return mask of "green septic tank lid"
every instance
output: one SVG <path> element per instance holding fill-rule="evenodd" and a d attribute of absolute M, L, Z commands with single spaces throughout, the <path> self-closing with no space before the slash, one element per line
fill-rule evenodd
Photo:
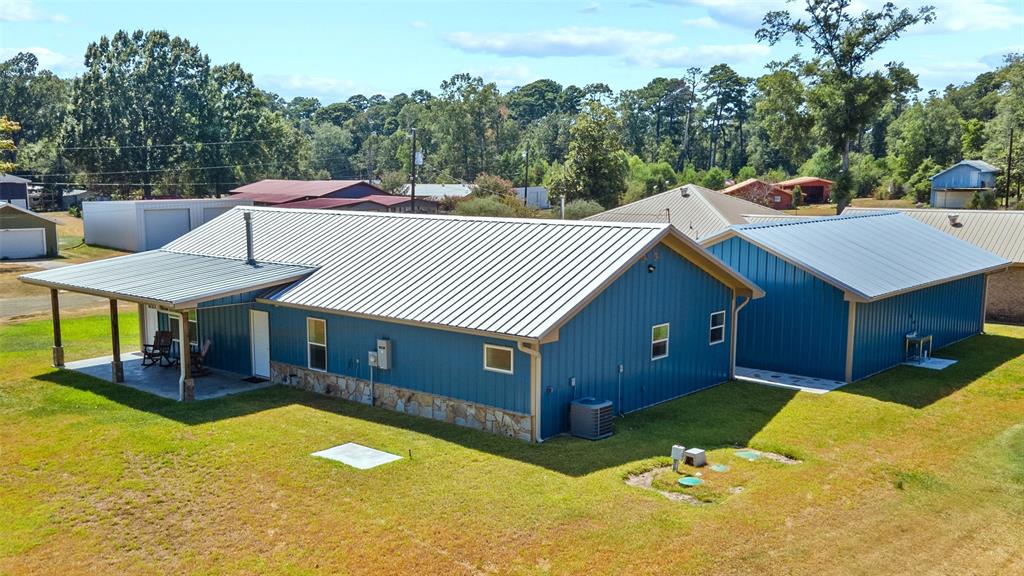
<path fill-rule="evenodd" d="M 753 461 L 760 458 L 760 454 L 755 451 L 751 450 L 740 450 L 734 453 L 736 456 L 749 461 Z"/>
<path fill-rule="evenodd" d="M 689 487 L 696 486 L 703 484 L 703 480 L 699 478 L 695 477 L 688 477 L 679 478 L 678 484 Z"/>
<path fill-rule="evenodd" d="M 731 469 L 728 465 L 716 463 L 710 466 L 712 471 L 722 473 L 727 472 Z"/>

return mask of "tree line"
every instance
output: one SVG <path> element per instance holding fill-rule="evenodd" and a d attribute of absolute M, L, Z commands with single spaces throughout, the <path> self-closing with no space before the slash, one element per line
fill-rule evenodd
<path fill-rule="evenodd" d="M 965 83 L 921 95 L 916 75 L 899 62 L 869 70 L 869 60 L 911 27 L 928 25 L 935 17 L 930 6 L 913 11 L 887 5 L 877 11 L 851 12 L 849 0 L 806 0 L 807 21 L 785 11 L 768 13 L 756 39 L 772 45 L 788 36 L 810 49 L 811 57 L 770 63 L 759 78 L 744 77 L 725 63 L 682 71 L 678 77 L 659 77 L 640 88 L 615 92 L 603 83 L 576 87 L 545 78 L 504 92 L 482 77 L 457 73 L 433 91 L 421 89 L 388 97 L 358 95 L 328 105 L 307 96 L 287 100 L 259 88 L 239 64 L 213 65 L 197 45 L 163 31 L 121 31 L 87 46 L 82 74 L 67 80 L 41 68 L 32 53 L 21 53 L 0 64 L 0 115 L 21 125 L 12 137 L 16 152 L 4 152 L 21 173 L 51 188 L 92 187 L 117 196 L 212 196 L 261 178 L 375 179 L 389 190 L 398 190 L 409 180 L 412 158 L 410 131 L 415 127 L 424 162 L 418 169 L 420 182 L 490 182 L 480 190 L 544 184 L 556 196 L 596 203 L 607 209 L 690 181 L 718 190 L 728 181 L 757 176 L 776 181 L 795 174 L 834 179 L 840 209 L 851 197 L 870 195 L 928 201 L 928 177 L 962 158 L 980 158 L 1003 168 L 998 185 L 1020 187 L 1020 163 L 1007 167 L 1011 131 L 1016 131 L 1013 157 L 1024 153 L 1024 57 L 1008 54 L 1002 66 Z"/>

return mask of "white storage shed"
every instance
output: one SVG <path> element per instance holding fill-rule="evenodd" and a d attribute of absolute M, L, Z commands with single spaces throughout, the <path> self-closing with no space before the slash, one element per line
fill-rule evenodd
<path fill-rule="evenodd" d="M 252 200 L 225 198 L 216 199 L 203 199 L 100 201 L 82 202 L 85 240 L 87 244 L 138 252 L 157 249 L 236 206 L 252 206 Z"/>

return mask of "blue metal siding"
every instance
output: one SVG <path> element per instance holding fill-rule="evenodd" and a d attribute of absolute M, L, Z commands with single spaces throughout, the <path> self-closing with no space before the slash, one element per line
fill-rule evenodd
<path fill-rule="evenodd" d="M 904 362 L 904 335 L 916 329 L 921 335 L 933 335 L 933 347 L 937 349 L 983 331 L 982 310 L 984 295 L 984 274 L 975 276 L 899 295 L 875 302 L 857 305 L 855 333 L 854 370 L 853 376 L 856 381 Z"/>
<path fill-rule="evenodd" d="M 848 315 L 848 308 L 843 292 L 785 261 L 738 237 L 733 237 L 709 247 L 709 251 L 765 290 L 766 297 L 751 302 L 739 312 L 736 365 L 835 380 L 844 380 Z"/>
<path fill-rule="evenodd" d="M 619 364 L 624 365 L 621 377 L 622 409 L 629 412 L 728 380 L 732 291 L 666 246 L 659 246 L 631 268 L 576 316 L 560 329 L 559 340 L 542 346 L 542 438 L 568 431 L 569 404 L 573 398 L 592 396 L 613 401 L 619 410 Z M 651 332 L 653 325 L 670 322 L 669 354 L 667 358 L 651 361 Z M 726 340 L 709 346 L 710 313 L 726 311 Z M 655 272 L 648 273 L 648 264 L 655 264 Z M 573 377 L 576 382 L 575 390 L 569 382 Z"/>
<path fill-rule="evenodd" d="M 306 317 L 325 318 L 327 325 L 327 372 L 369 379 L 368 351 L 375 350 L 377 338 L 390 338 L 392 349 L 392 368 L 387 371 L 374 370 L 374 381 L 400 387 L 496 407 L 526 414 L 530 414 L 530 360 L 528 355 L 518 351 L 515 342 L 460 333 L 270 305 L 258 304 L 257 308 L 269 311 L 271 358 L 275 361 L 306 367 L 307 363 Z M 483 370 L 483 347 L 484 343 L 514 348 L 514 375 Z"/>
<path fill-rule="evenodd" d="M 969 165 L 963 164 L 954 167 L 947 171 L 936 176 L 932 180 L 932 189 L 975 188 L 994 187 L 995 173 L 989 173 L 983 174 L 979 169 Z"/>
<path fill-rule="evenodd" d="M 201 342 L 210 339 L 211 345 L 206 358 L 206 366 L 247 375 L 252 373 L 251 360 L 249 311 L 252 307 L 251 302 L 260 292 L 256 291 L 215 300 L 201 304 L 197 316 Z"/>

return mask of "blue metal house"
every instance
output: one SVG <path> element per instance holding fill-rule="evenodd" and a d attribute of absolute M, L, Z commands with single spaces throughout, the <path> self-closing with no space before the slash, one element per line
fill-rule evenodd
<path fill-rule="evenodd" d="M 600 223 L 239 207 L 196 229 L 159 250 L 26 275 L 25 282 L 137 302 L 140 306 L 144 335 L 162 327 L 197 344 L 211 340 L 206 364 L 236 374 L 261 376 L 286 385 L 529 440 L 539 440 L 567 431 L 570 401 L 589 395 L 613 401 L 620 412 L 629 412 L 726 381 L 733 375 L 735 311 L 750 299 L 764 296 L 760 289 L 667 224 Z M 202 381 L 189 379 L 182 361 L 182 400 Z"/>
<path fill-rule="evenodd" d="M 710 252 L 765 289 L 767 296 L 746 306 L 738 326 L 737 365 L 849 383 L 873 375 L 903 362 L 906 358 L 906 335 L 915 332 L 921 336 L 931 336 L 935 350 L 982 332 L 987 274 L 1007 267 L 1008 261 L 895 211 L 864 215 L 802 220 L 734 227 L 704 241 Z"/>
<path fill-rule="evenodd" d="M 962 208 L 968 205 L 974 193 L 980 191 L 994 191 L 996 176 L 999 171 L 997 167 L 980 160 L 964 160 L 931 177 L 931 190 L 930 203 L 933 208 Z"/>

